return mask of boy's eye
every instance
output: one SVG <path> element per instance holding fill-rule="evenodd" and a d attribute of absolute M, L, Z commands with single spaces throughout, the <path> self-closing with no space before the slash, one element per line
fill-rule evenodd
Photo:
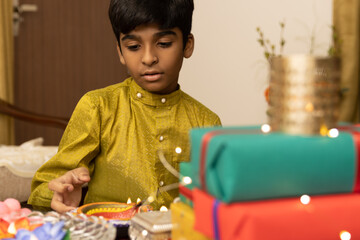
<path fill-rule="evenodd" d="M 138 44 L 134 45 L 130 45 L 125 48 L 129 49 L 131 51 L 135 51 L 139 49 L 140 47 L 140 45 Z"/>
<path fill-rule="evenodd" d="M 159 42 L 158 45 L 163 48 L 166 48 L 171 46 L 172 44 L 172 42 Z"/>

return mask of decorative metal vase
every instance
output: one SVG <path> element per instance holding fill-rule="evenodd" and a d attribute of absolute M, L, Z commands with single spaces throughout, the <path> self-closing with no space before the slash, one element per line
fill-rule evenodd
<path fill-rule="evenodd" d="M 279 131 L 291 134 L 309 135 L 318 134 L 322 131 L 336 127 L 339 113 L 340 93 L 340 84 L 341 64 L 339 58 L 331 57 L 316 57 L 308 55 L 291 55 L 289 56 L 275 57 L 270 60 L 270 68 L 271 72 L 270 76 L 269 105 L 268 111 L 269 123 L 273 131 Z"/>

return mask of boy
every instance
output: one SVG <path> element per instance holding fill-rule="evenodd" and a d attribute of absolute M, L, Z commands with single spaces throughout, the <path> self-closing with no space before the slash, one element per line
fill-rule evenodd
<path fill-rule="evenodd" d="M 194 127 L 221 125 L 219 117 L 201 104 L 180 90 L 178 79 L 183 59 L 191 57 L 194 46 L 194 38 L 191 32 L 193 0 L 110 0 L 109 15 L 118 44 L 118 52 L 121 63 L 126 66 L 131 76 L 123 82 L 85 94 L 77 105 L 61 140 L 58 153 L 38 170 L 33 179 L 31 195 L 29 199 L 30 204 L 41 207 L 50 207 L 59 212 L 69 211 L 78 206 L 81 198 L 81 186 L 88 182 L 88 190 L 84 203 L 109 201 L 124 202 L 129 198 L 134 202 L 139 198 L 144 200 L 162 186 L 168 185 L 179 181 L 161 163 L 156 153 L 161 149 L 172 166 L 179 170 L 179 161 L 189 161 L 189 130 Z M 163 205 L 168 206 L 178 194 L 177 189 L 166 192 L 160 192 L 152 205 L 157 210 Z"/>

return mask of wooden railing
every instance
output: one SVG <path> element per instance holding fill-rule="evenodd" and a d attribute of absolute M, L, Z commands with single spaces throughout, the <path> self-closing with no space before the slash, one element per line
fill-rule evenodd
<path fill-rule="evenodd" d="M 1 99 L 0 100 L 0 114 L 4 114 L 20 120 L 26 121 L 38 124 L 55 127 L 63 129 L 65 129 L 69 120 L 69 119 L 64 118 L 45 115 L 39 114 L 19 108 Z"/>

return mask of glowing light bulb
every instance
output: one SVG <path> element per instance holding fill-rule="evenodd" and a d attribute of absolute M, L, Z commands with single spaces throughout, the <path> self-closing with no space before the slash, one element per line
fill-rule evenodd
<path fill-rule="evenodd" d="M 306 195 L 302 195 L 300 198 L 300 202 L 305 205 L 309 204 L 311 199 L 310 200 L 310 196 Z"/>
<path fill-rule="evenodd" d="M 183 150 L 179 147 L 176 147 L 175 150 L 176 153 L 180 154 L 182 151 Z"/>
<path fill-rule="evenodd" d="M 312 103 L 310 102 L 306 104 L 305 109 L 307 112 L 312 112 L 314 109 L 314 107 Z"/>
<path fill-rule="evenodd" d="M 320 133 L 322 136 L 326 136 L 328 133 L 328 129 L 326 125 L 324 124 L 322 124 L 320 128 Z"/>
<path fill-rule="evenodd" d="M 141 233 L 144 237 L 148 235 L 148 231 L 147 230 L 143 230 Z"/>
<path fill-rule="evenodd" d="M 141 199 L 139 198 L 138 197 L 136 202 L 137 204 L 141 202 Z"/>
<path fill-rule="evenodd" d="M 351 234 L 348 232 L 344 230 L 345 231 L 341 231 L 339 235 L 341 240 L 350 240 L 351 238 Z"/>
<path fill-rule="evenodd" d="M 127 204 L 131 204 L 132 202 L 130 198 L 130 196 L 127 201 Z"/>
<path fill-rule="evenodd" d="M 263 124 L 261 127 L 261 131 L 264 133 L 269 133 L 271 130 L 271 126 L 268 124 Z"/>
<path fill-rule="evenodd" d="M 331 138 L 335 138 L 339 136 L 339 132 L 338 129 L 334 128 L 330 129 L 328 132 L 328 136 Z"/>
<path fill-rule="evenodd" d="M 186 185 L 191 184 L 192 183 L 192 179 L 190 177 L 186 176 L 184 178 L 183 176 L 182 182 Z"/>
<path fill-rule="evenodd" d="M 149 196 L 147 200 L 148 200 L 149 203 L 152 203 L 154 201 L 154 197 L 153 196 Z"/>
<path fill-rule="evenodd" d="M 161 206 L 160 209 L 161 212 L 167 212 L 168 210 L 168 208 L 164 206 Z"/>

